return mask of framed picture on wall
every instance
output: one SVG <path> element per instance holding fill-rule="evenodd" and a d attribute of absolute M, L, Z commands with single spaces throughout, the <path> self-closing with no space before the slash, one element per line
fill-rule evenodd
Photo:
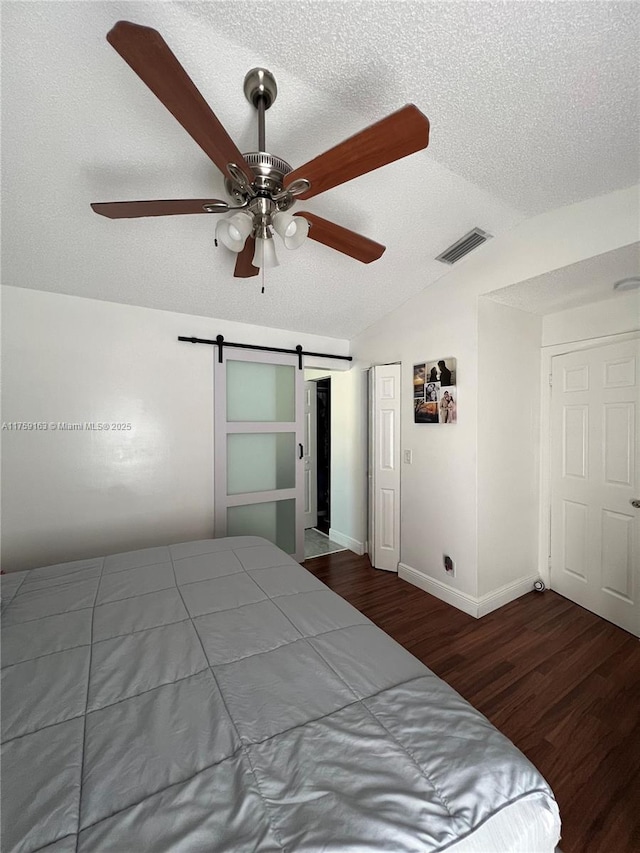
<path fill-rule="evenodd" d="M 453 424 L 457 422 L 457 361 L 453 356 L 430 361 L 414 364 L 413 373 L 414 418 L 415 423 Z"/>

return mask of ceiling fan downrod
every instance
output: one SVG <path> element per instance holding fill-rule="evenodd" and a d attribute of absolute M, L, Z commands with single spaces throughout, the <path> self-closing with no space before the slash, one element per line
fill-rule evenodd
<path fill-rule="evenodd" d="M 265 112 L 270 108 L 277 98 L 277 86 L 274 75 L 266 69 L 257 67 L 247 72 L 244 82 L 244 93 L 246 98 L 256 109 L 258 113 L 258 152 L 266 152 L 265 131 Z"/>
<path fill-rule="evenodd" d="M 295 202 L 296 197 L 310 188 L 310 182 L 305 179 L 298 179 L 285 189 L 283 181 L 293 168 L 284 160 L 266 151 L 265 114 L 277 97 L 277 86 L 274 76 L 264 68 L 253 68 L 245 75 L 244 90 L 245 97 L 256 109 L 258 116 L 258 151 L 243 153 L 242 157 L 254 176 L 251 181 L 237 163 L 227 163 L 225 186 L 227 192 L 235 201 L 237 207 L 228 209 L 244 211 L 226 220 L 221 220 L 216 229 L 216 234 L 226 247 L 234 251 L 243 251 L 246 246 L 254 246 L 253 267 L 278 266 L 273 237 L 275 232 L 279 234 L 287 248 L 298 248 L 306 238 L 310 227 L 309 221 L 286 213 Z"/>
<path fill-rule="evenodd" d="M 258 151 L 243 153 L 244 160 L 254 174 L 254 179 L 250 184 L 241 168 L 236 163 L 228 163 L 227 168 L 228 177 L 225 182 L 226 189 L 239 206 L 246 206 L 257 196 L 270 199 L 280 212 L 288 210 L 294 202 L 295 197 L 309 189 L 310 183 L 304 179 L 299 179 L 284 190 L 284 177 L 293 170 L 289 163 L 266 151 L 266 139 L 265 120 L 266 112 L 275 102 L 277 95 L 277 85 L 273 74 L 264 68 L 253 68 L 246 74 L 243 87 L 246 99 L 254 106 L 258 114 Z"/>

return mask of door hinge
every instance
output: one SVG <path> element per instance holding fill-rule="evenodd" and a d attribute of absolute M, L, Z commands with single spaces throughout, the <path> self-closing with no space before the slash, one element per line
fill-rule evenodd
<path fill-rule="evenodd" d="M 552 374 L 549 374 L 549 386 L 552 386 Z"/>

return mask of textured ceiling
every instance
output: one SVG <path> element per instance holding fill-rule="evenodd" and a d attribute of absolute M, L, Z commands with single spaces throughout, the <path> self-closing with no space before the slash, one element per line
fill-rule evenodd
<path fill-rule="evenodd" d="M 620 298 L 623 292 L 614 290 L 613 286 L 616 281 L 640 275 L 640 243 L 634 243 L 616 250 L 601 254 L 585 260 L 486 294 L 491 300 L 531 313 L 543 315 L 610 299 Z"/>
<path fill-rule="evenodd" d="M 433 258 L 476 224 L 498 237 L 530 215 L 638 183 L 640 4 L 623 2 L 360 2 L 336 0 L 164 2 L 7 2 L 2 2 L 3 283 L 348 338 L 449 271 Z M 281 267 L 267 272 L 264 297 L 258 279 L 233 280 L 234 255 L 213 246 L 214 215 L 109 221 L 90 212 L 90 201 L 222 196 L 222 178 L 197 146 L 104 39 L 109 29 L 121 18 L 155 27 L 160 31 L 242 151 L 256 149 L 256 116 L 241 92 L 245 72 L 254 65 L 267 65 L 277 77 L 280 96 L 267 115 L 267 149 L 296 166 L 410 101 L 431 118 L 430 148 L 304 203 L 307 208 L 388 246 L 381 260 L 366 266 L 310 241 L 296 252 L 279 251 Z"/>

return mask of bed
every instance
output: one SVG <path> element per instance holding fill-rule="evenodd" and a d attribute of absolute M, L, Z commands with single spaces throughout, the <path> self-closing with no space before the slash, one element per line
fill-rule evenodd
<path fill-rule="evenodd" d="M 559 838 L 558 808 L 549 786 L 529 761 L 479 713 L 409 653 L 277 547 L 255 536 L 182 543 L 13 573 L 2 576 L 2 849 L 5 853 L 127 851 L 131 853 L 200 851 L 337 853 L 447 851 L 454 853 L 552 853 Z"/>

